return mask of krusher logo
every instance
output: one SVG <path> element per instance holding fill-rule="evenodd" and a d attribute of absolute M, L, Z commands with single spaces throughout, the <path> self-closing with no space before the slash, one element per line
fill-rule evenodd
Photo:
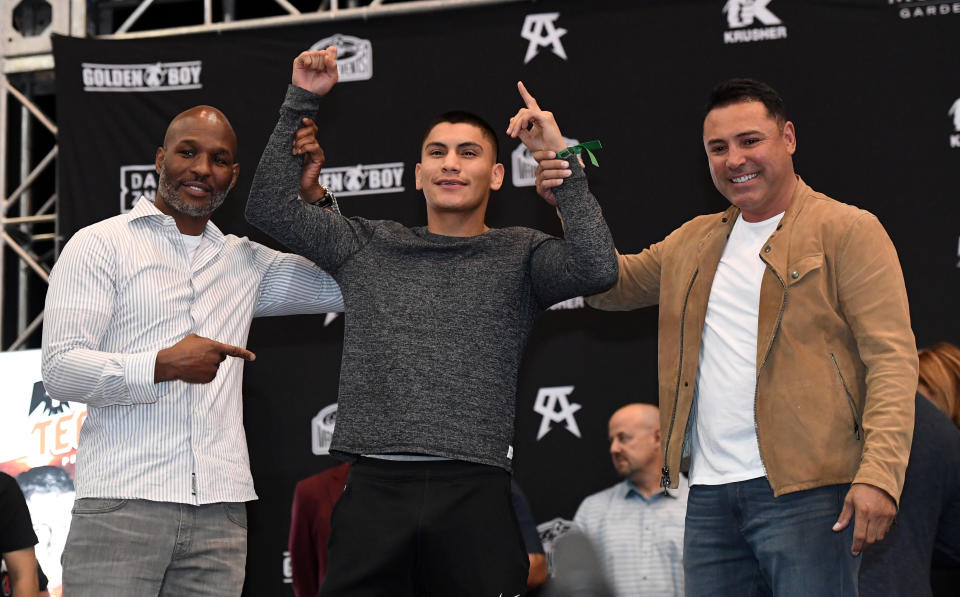
<path fill-rule="evenodd" d="M 372 43 L 368 40 L 339 33 L 323 39 L 310 46 L 311 51 L 324 49 L 332 45 L 337 48 L 338 82 L 345 82 L 367 80 L 371 79 L 373 75 Z"/>
<path fill-rule="evenodd" d="M 361 164 L 354 166 L 324 168 L 319 177 L 319 182 L 330 189 L 337 197 L 403 192 L 402 180 L 404 169 L 404 162 L 396 162 L 367 165 Z"/>
<path fill-rule="evenodd" d="M 581 434 L 574 415 L 581 408 L 581 404 L 568 402 L 568 397 L 574 391 L 574 386 L 563 386 L 541 388 L 537 395 L 533 410 L 542 417 L 537 437 L 537 442 L 551 430 L 551 423 L 566 423 L 565 428 L 576 437 L 581 439 Z"/>
<path fill-rule="evenodd" d="M 722 10 L 726 14 L 729 30 L 725 31 L 723 38 L 725 44 L 760 41 L 787 38 L 787 30 L 780 19 L 766 7 L 772 0 L 727 0 Z M 766 27 L 750 27 L 757 22 Z"/>
<path fill-rule="evenodd" d="M 887 0 L 888 5 L 899 7 L 898 15 L 902 19 L 909 19 L 913 18 L 941 16 L 951 14 L 960 14 L 960 2 L 954 1 L 945 2 L 941 0 Z"/>
<path fill-rule="evenodd" d="M 141 165 L 128 165 L 120 167 L 120 213 L 127 213 L 133 208 L 134 204 L 141 195 L 145 196 L 153 202 L 155 199 L 158 180 L 158 176 L 154 164 L 145 164 Z"/>
<path fill-rule="evenodd" d="M 526 187 L 535 186 L 537 162 L 533 157 L 532 153 L 522 142 L 511 154 L 511 163 L 512 167 L 511 172 L 512 184 L 516 187 Z M 579 144 L 579 140 L 563 137 L 568 147 Z"/>
<path fill-rule="evenodd" d="M 960 97 L 953 104 L 948 112 L 948 114 L 952 116 L 953 120 L 953 124 L 956 134 L 950 135 L 949 142 L 951 148 L 960 148 Z"/>
<path fill-rule="evenodd" d="M 187 90 L 203 88 L 200 79 L 202 68 L 202 61 L 160 62 L 149 64 L 109 64 L 81 63 L 84 91 L 93 92 L 149 92 Z"/>
<path fill-rule="evenodd" d="M 521 32 L 521 36 L 529 41 L 524 63 L 528 63 L 539 54 L 539 48 L 550 46 L 553 53 L 564 60 L 568 60 L 560 38 L 568 32 L 563 28 L 555 28 L 554 23 L 559 17 L 559 12 L 554 13 L 547 13 L 531 14 L 526 16 Z"/>

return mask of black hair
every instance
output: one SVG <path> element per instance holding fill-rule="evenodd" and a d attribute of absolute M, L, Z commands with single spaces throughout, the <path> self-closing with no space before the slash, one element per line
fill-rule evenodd
<path fill-rule="evenodd" d="M 470 112 L 459 110 L 445 112 L 437 116 L 430 121 L 424 130 L 420 144 L 421 151 L 426 140 L 433 128 L 442 123 L 450 123 L 455 124 L 464 123 L 472 125 L 480 128 L 486 138 L 491 142 L 493 149 L 494 163 L 499 163 L 499 148 L 496 133 L 490 124 L 479 116 Z"/>
<path fill-rule="evenodd" d="M 786 108 L 783 100 L 776 90 L 765 83 L 749 78 L 734 78 L 723 82 L 714 87 L 710 94 L 703 113 L 704 119 L 713 109 L 740 102 L 757 101 L 763 103 L 769 115 L 777 121 L 779 127 L 783 127 L 787 120 Z"/>

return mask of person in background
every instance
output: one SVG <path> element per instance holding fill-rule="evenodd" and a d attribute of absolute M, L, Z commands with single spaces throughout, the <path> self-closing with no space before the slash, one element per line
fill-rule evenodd
<path fill-rule="evenodd" d="M 920 350 L 918 354 L 920 366 L 918 390 L 960 428 L 960 348 L 948 342 L 940 342 L 931 347 Z"/>
<path fill-rule="evenodd" d="M 17 480 L 24 494 L 38 540 L 36 551 L 38 563 L 49 577 L 41 577 L 41 586 L 45 579 L 52 587 L 59 587 L 62 583 L 61 559 L 70 527 L 71 510 L 75 500 L 75 488 L 73 479 L 64 468 L 53 465 L 43 465 L 26 470 L 17 476 Z"/>
<path fill-rule="evenodd" d="M 655 405 L 635 403 L 619 408 L 609 419 L 610 452 L 614 467 L 623 480 L 619 483 L 584 499 L 574 517 L 575 526 L 585 533 L 592 542 L 600 559 L 604 564 L 608 580 L 619 597 L 657 596 L 668 597 L 682 594 L 684 589 L 682 558 L 687 491 L 686 482 L 682 479 L 679 488 L 663 490 L 659 484 L 663 463 L 659 410 Z"/>
<path fill-rule="evenodd" d="M 950 418 L 959 399 L 960 351 L 951 344 L 942 342 L 930 348 L 919 351 L 919 385 L 915 400 L 915 424 L 909 461 L 896 521 L 882 543 L 864 552 L 860 572 L 860 596 L 865 597 L 930 597 L 934 595 L 931 584 L 931 568 L 933 564 L 955 568 L 960 566 L 960 431 Z"/>
<path fill-rule="evenodd" d="M 39 583 L 38 586 L 38 597 L 50 597 L 49 586 L 49 580 L 42 569 L 38 561 L 37 571 Z"/>
<path fill-rule="evenodd" d="M 38 542 L 23 494 L 16 480 L 8 474 L 0 472 L 0 557 L 5 568 L 5 574 L 0 574 L 0 594 L 18 597 L 37 597 L 39 592 L 38 566 L 35 554 L 34 547 Z"/>
<path fill-rule="evenodd" d="M 316 597 L 327 571 L 328 555 L 327 545 L 330 534 L 330 521 L 335 504 L 344 492 L 350 467 L 350 463 L 342 463 L 301 480 L 296 485 L 293 499 L 288 545 L 292 570 L 292 587 L 296 597 Z"/>
<path fill-rule="evenodd" d="M 527 577 L 527 589 L 533 591 L 539 588 L 546 582 L 549 572 L 544 548 L 542 544 L 534 517 L 526 496 L 516 481 L 511 479 L 511 495 L 514 509 L 529 559 L 529 569 Z"/>

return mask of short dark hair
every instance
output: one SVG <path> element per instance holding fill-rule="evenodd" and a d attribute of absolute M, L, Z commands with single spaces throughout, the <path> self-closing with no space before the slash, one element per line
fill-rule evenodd
<path fill-rule="evenodd" d="M 711 92 L 703 113 L 704 120 L 713 109 L 736 103 L 754 101 L 762 102 L 769 115 L 777 121 L 781 129 L 787 120 L 786 108 L 783 100 L 776 90 L 765 83 L 749 78 L 734 78 L 723 82 L 714 87 Z"/>
<path fill-rule="evenodd" d="M 496 133 L 490 124 L 479 116 L 470 112 L 459 110 L 445 112 L 437 116 L 430 121 L 426 127 L 422 136 L 420 144 L 421 151 L 430 133 L 438 124 L 445 123 L 450 123 L 455 124 L 464 123 L 472 125 L 480 128 L 484 135 L 492 144 L 495 164 L 499 162 L 499 149 Z"/>

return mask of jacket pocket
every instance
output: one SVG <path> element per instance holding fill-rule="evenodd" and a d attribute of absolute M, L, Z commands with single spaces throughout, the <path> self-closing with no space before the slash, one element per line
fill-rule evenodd
<path fill-rule="evenodd" d="M 789 266 L 786 273 L 786 282 L 788 287 L 796 284 L 805 278 L 809 273 L 822 268 L 824 261 L 824 257 L 822 253 L 818 253 L 804 257 L 796 261 Z"/>
<path fill-rule="evenodd" d="M 862 430 L 862 424 L 859 413 L 854 400 L 843 375 L 838 362 L 834 353 L 830 353 L 830 357 L 832 361 L 838 376 L 850 409 L 853 421 L 854 434 L 858 440 L 862 440 L 861 428 Z"/>

